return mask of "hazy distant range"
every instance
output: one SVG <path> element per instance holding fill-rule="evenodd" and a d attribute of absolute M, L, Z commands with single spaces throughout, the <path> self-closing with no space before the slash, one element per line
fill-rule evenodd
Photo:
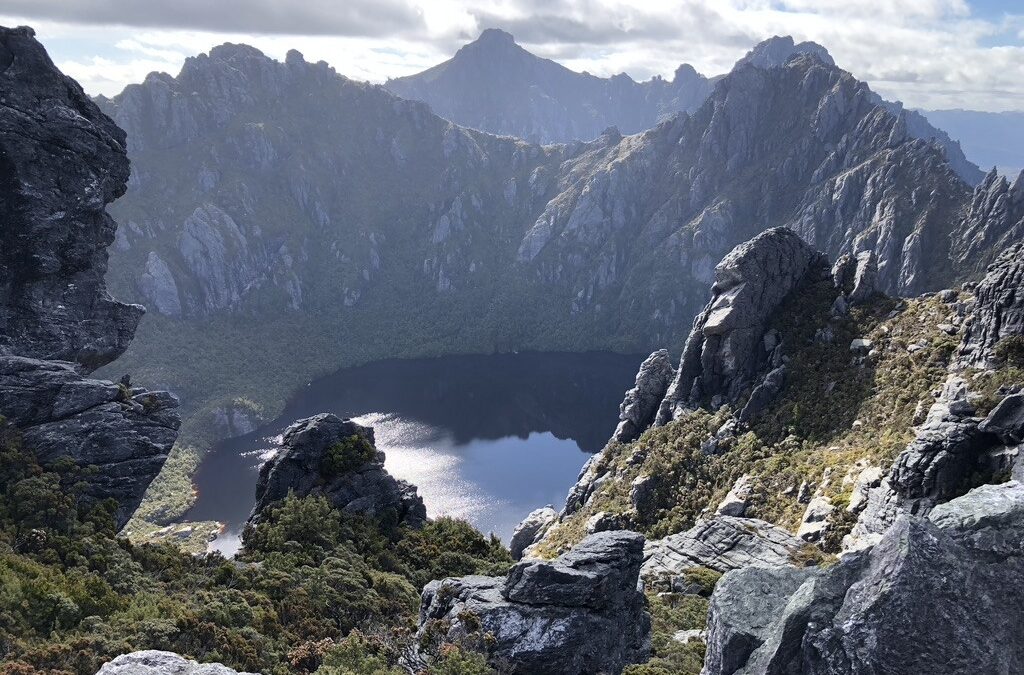
<path fill-rule="evenodd" d="M 995 113 L 957 109 L 947 110 L 920 110 L 932 124 L 944 130 L 953 138 L 959 140 L 966 157 L 986 171 L 995 166 L 1002 173 L 1014 176 L 1024 168 L 1024 111 L 1018 111 Z"/>

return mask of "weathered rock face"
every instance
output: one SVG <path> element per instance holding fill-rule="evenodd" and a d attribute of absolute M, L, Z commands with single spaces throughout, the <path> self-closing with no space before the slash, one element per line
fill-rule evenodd
<path fill-rule="evenodd" d="M 128 176 L 125 135 L 85 94 L 79 85 L 56 69 L 30 28 L 0 29 L 0 87 L 3 91 L 0 113 L 0 210 L 4 215 L 3 244 L 0 248 L 0 353 L 77 362 L 86 372 L 113 360 L 125 350 L 144 309 L 115 301 L 108 296 L 104 280 L 107 264 L 106 247 L 113 241 L 116 224 L 105 210 L 106 205 L 124 193 Z"/>
<path fill-rule="evenodd" d="M 994 261 L 995 255 L 1024 239 L 1024 171 L 1020 174 L 1012 184 L 994 168 L 976 188 L 967 213 L 957 226 L 952 235 L 954 243 L 955 260 L 964 278 L 983 274 L 987 266 Z"/>
<path fill-rule="evenodd" d="M 173 395 L 88 378 L 83 375 L 121 355 L 131 338 L 144 308 L 112 301 L 106 290 L 107 247 L 114 239 L 116 224 L 104 208 L 124 192 L 128 173 L 124 132 L 99 110 L 75 82 L 58 71 L 29 28 L 0 28 L 0 206 L 5 219 L 0 239 L 0 417 L 19 430 L 24 444 L 44 466 L 66 456 L 83 468 L 96 468 L 83 476 L 85 498 L 95 500 L 111 498 L 117 501 L 116 524 L 123 527 L 138 505 L 146 488 L 161 468 L 176 437 L 179 420 L 173 410 L 179 402 Z"/>
<path fill-rule="evenodd" d="M 709 611 L 706 641 L 708 648 L 702 673 L 708 675 L 747 673 L 744 668 L 754 651 L 773 637 L 775 618 L 784 611 L 791 598 L 807 578 L 813 576 L 814 571 L 789 567 L 751 567 L 724 576 L 717 582 Z"/>
<path fill-rule="evenodd" d="M 650 652 L 650 619 L 637 583 L 644 542 L 642 535 L 622 530 L 591 535 L 554 561 L 523 561 L 514 566 L 506 578 L 473 576 L 431 582 L 423 590 L 420 618 L 420 636 L 441 626 L 447 640 L 458 641 L 474 630 L 464 621 L 467 613 L 479 620 L 480 632 L 494 635 L 487 643 L 490 663 L 501 672 L 520 674 L 583 675 L 593 673 L 620 673 L 625 665 L 645 661 Z"/>
<path fill-rule="evenodd" d="M 102 666 L 96 675 L 257 675 L 252 673 L 239 672 L 218 663 L 208 664 L 200 664 L 171 652 L 152 650 L 147 650 L 122 655 Z"/>
<path fill-rule="evenodd" d="M 1002 445 L 998 433 L 981 430 L 980 425 L 985 421 L 974 416 L 974 408 L 968 401 L 968 383 L 957 375 L 949 375 L 939 396 L 930 408 L 924 421 L 917 429 L 915 437 L 897 457 L 887 475 L 874 487 L 867 489 L 857 503 L 863 508 L 850 534 L 843 541 L 844 550 L 856 550 L 874 545 L 903 513 L 925 515 L 937 505 L 961 494 L 970 476 L 990 476 L 1003 468 L 989 465 L 988 456 Z"/>
<path fill-rule="evenodd" d="M 634 440 L 653 422 L 663 398 L 674 376 L 675 372 L 667 350 L 663 349 L 651 354 L 641 365 L 637 374 L 634 387 L 626 392 L 624 399 L 620 405 L 620 420 L 612 437 L 614 441 L 627 442 Z"/>
<path fill-rule="evenodd" d="M 533 511 L 517 525 L 510 539 L 509 547 L 512 558 L 516 560 L 522 558 L 528 547 L 540 539 L 543 535 L 558 519 L 558 514 L 552 507 L 548 506 Z"/>
<path fill-rule="evenodd" d="M 646 579 L 680 576 L 685 570 L 696 567 L 703 567 L 722 572 L 753 566 L 774 567 L 790 565 L 792 557 L 805 543 L 782 528 L 758 519 L 718 515 L 710 519 L 701 521 L 685 532 L 670 535 L 662 539 L 648 542 L 645 548 L 642 576 Z"/>
<path fill-rule="evenodd" d="M 393 512 L 398 521 L 416 527 L 422 526 L 426 519 L 425 507 L 414 486 L 391 476 L 384 468 L 384 453 L 373 449 L 373 430 L 327 412 L 295 422 L 284 432 L 281 449 L 261 467 L 256 489 L 256 502 L 249 522 L 257 521 L 266 508 L 293 493 L 297 496 L 323 495 L 340 511 L 372 517 L 381 517 Z M 359 448 L 370 447 L 371 455 L 345 466 L 346 459 L 334 456 L 345 444 L 349 444 L 348 452 L 359 452 Z M 341 462 L 341 468 L 332 469 L 332 462 Z"/>
<path fill-rule="evenodd" d="M 907 673 L 1016 672 L 1024 654 L 1020 639 L 1024 618 L 1024 592 L 1014 580 L 1024 571 L 1021 538 L 1024 525 L 1024 485 L 1014 482 L 984 486 L 934 509 L 929 520 L 903 514 L 871 551 L 849 556 L 829 569 L 812 571 L 784 568 L 768 571 L 751 568 L 725 574 L 712 595 L 704 675 L 727 673 Z"/>
<path fill-rule="evenodd" d="M 180 421 L 175 411 L 179 401 L 168 392 L 149 392 L 140 388 L 127 389 L 109 382 L 81 377 L 71 363 L 0 355 L 0 412 L 7 422 L 19 429 L 24 443 L 44 466 L 62 457 L 71 457 L 80 467 L 96 467 L 84 477 L 86 497 L 98 500 L 113 498 L 119 503 L 115 517 L 118 527 L 123 527 L 138 506 L 148 485 L 161 469 L 176 438 Z"/>
<path fill-rule="evenodd" d="M 994 349 L 1002 339 L 1012 336 L 1024 336 L 1024 242 L 1012 245 L 1003 252 L 989 268 L 984 278 L 978 285 L 975 292 L 976 300 L 972 313 L 964 328 L 964 334 L 959 353 L 959 359 L 964 365 L 981 366 L 994 357 Z"/>
<path fill-rule="evenodd" d="M 784 228 L 774 228 L 733 249 L 716 268 L 711 300 L 696 320 L 686 344 L 676 376 L 659 409 L 657 423 L 666 424 L 688 408 L 695 408 L 711 398 L 731 403 L 752 389 L 758 374 L 772 357 L 762 345 L 769 318 L 789 294 L 810 279 L 818 278 L 827 273 L 827 262 L 823 255 L 811 248 L 792 231 Z"/>

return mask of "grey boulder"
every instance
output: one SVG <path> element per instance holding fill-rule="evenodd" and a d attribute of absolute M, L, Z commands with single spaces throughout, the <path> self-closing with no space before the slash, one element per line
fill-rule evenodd
<path fill-rule="evenodd" d="M 558 514 L 550 505 L 531 512 L 517 525 L 510 539 L 509 547 L 512 558 L 518 560 L 523 557 L 524 552 L 534 543 L 540 539 L 544 534 L 558 519 Z"/>
<path fill-rule="evenodd" d="M 805 546 L 805 542 L 783 529 L 763 520 L 719 515 L 707 520 L 700 521 L 687 531 L 671 535 L 648 543 L 645 549 L 642 574 L 645 579 L 651 579 L 680 576 L 687 568 L 704 567 L 721 572 L 752 566 L 773 567 L 789 564 L 794 553 Z"/>
<path fill-rule="evenodd" d="M 1018 673 L 1024 658 L 1024 592 L 1017 581 L 1024 570 L 1021 542 L 1024 523 L 1024 487 L 1015 482 L 984 486 L 934 509 L 929 519 L 902 514 L 873 549 L 846 556 L 836 566 L 810 571 L 781 567 L 767 584 L 764 571 L 750 568 L 727 573 L 719 582 L 712 597 L 704 674 L 800 673 L 809 675 L 942 673 Z"/>
<path fill-rule="evenodd" d="M 218 663 L 201 664 L 172 652 L 153 650 L 145 650 L 122 655 L 103 665 L 96 675 L 259 675 L 252 673 L 240 672 Z"/>
<path fill-rule="evenodd" d="M 1024 442 L 1024 393 L 1017 393 L 1004 397 L 996 406 L 979 426 L 981 431 L 997 435 L 1003 443 L 1010 445 Z"/>
<path fill-rule="evenodd" d="M 422 592 L 419 637 L 441 630 L 444 640 L 458 641 L 477 629 L 470 623 L 479 622 L 479 631 L 493 636 L 486 642 L 490 664 L 502 673 L 541 675 L 588 675 L 594 673 L 619 673 L 628 664 L 646 661 L 650 650 L 650 620 L 638 581 L 644 541 L 642 535 L 624 530 L 592 534 L 554 561 L 524 561 L 516 564 L 505 578 L 472 576 L 430 582 Z"/>

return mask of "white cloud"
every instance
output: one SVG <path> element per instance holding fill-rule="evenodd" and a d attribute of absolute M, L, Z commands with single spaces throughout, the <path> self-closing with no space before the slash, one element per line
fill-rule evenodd
<path fill-rule="evenodd" d="M 987 19 L 976 16 L 966 0 L 693 0 L 649 0 L 642 4 L 624 0 L 386 0 L 369 19 L 331 9 L 340 3 L 314 2 L 288 24 L 274 24 L 275 2 L 256 0 L 245 24 L 230 24 L 230 12 L 219 11 L 171 21 L 162 11 L 129 16 L 141 27 L 106 25 L 118 0 L 86 0 L 72 13 L 55 1 L 17 0 L 31 18 L 15 21 L 34 25 L 56 61 L 91 93 L 115 94 L 128 82 L 140 81 L 151 68 L 176 73 L 185 57 L 226 41 L 250 43 L 277 59 L 294 47 L 311 60 L 324 60 L 349 77 L 374 81 L 412 73 L 445 59 L 485 27 L 505 27 L 525 48 L 575 69 L 605 76 L 625 71 L 638 80 L 657 74 L 670 77 L 679 64 L 687 61 L 706 74 L 723 73 L 757 41 L 776 34 L 823 43 L 839 63 L 888 98 L 897 98 L 914 107 L 936 108 L 959 107 L 989 110 L 1024 109 L 1024 14 L 1007 12 Z M 323 24 L 318 29 L 304 28 L 305 35 L 287 34 L 311 21 Z M 219 6 L 230 7 L 239 0 L 220 0 Z"/>

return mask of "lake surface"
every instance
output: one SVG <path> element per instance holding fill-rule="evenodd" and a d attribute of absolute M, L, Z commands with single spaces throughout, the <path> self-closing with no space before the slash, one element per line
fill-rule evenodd
<path fill-rule="evenodd" d="M 186 517 L 191 520 L 215 520 L 225 523 L 225 530 L 211 546 L 229 555 L 238 550 L 240 529 L 252 508 L 259 465 L 274 453 L 283 430 L 295 420 L 328 411 L 374 427 L 377 446 L 386 453 L 386 468 L 394 475 L 417 485 L 431 517 L 449 515 L 466 519 L 483 532 L 494 532 L 506 542 L 520 519 L 534 509 L 549 504 L 559 510 L 588 455 L 601 449 L 614 429 L 622 396 L 631 385 L 643 356 L 602 353 L 540 353 L 458 356 L 429 359 L 383 361 L 341 371 L 311 383 L 297 393 L 279 418 L 253 433 L 218 443 L 204 459 L 195 478 L 199 498 Z"/>

